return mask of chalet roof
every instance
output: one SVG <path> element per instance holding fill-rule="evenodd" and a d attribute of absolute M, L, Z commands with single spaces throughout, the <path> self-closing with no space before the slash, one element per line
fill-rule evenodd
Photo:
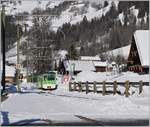
<path fill-rule="evenodd" d="M 74 64 L 75 66 L 75 71 L 95 71 L 95 69 L 94 65 L 92 61 L 86 61 L 74 60 L 70 60 L 68 61 L 64 61 L 64 64 L 67 71 L 69 71 L 72 65 Z"/>
<path fill-rule="evenodd" d="M 101 60 L 99 56 L 81 56 L 81 60 L 94 61 L 100 61 Z"/>
<path fill-rule="evenodd" d="M 149 51 L 149 30 L 137 30 L 134 34 L 135 41 L 139 55 L 142 66 L 149 66 L 149 56 L 150 58 Z"/>
<path fill-rule="evenodd" d="M 111 56 L 111 55 L 115 56 L 115 57 L 119 55 L 120 56 L 125 57 L 123 58 L 127 59 L 129 54 L 131 45 L 129 43 L 129 45 L 121 47 L 121 48 L 114 49 L 110 51 L 105 52 L 102 54 L 106 54 Z"/>

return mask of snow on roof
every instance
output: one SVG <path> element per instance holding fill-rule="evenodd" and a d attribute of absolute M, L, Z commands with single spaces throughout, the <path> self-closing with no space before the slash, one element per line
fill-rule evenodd
<path fill-rule="evenodd" d="M 119 55 L 120 56 L 124 57 L 126 60 L 128 58 L 130 50 L 131 44 L 120 48 L 119 48 L 106 52 L 103 53 L 105 54 L 112 55 L 116 57 L 117 56 Z"/>
<path fill-rule="evenodd" d="M 6 61 L 8 61 L 8 63 L 12 64 L 16 64 L 17 62 L 17 55 L 9 57 L 6 57 Z M 20 55 L 20 62 L 23 62 L 26 58 L 26 56 L 21 54 Z"/>
<path fill-rule="evenodd" d="M 17 43 L 16 41 L 13 45 L 13 47 L 6 52 L 6 61 L 10 62 L 8 63 L 12 63 L 16 64 L 17 60 Z M 21 61 L 25 60 L 25 55 L 24 55 L 20 53 L 20 59 Z M 27 37 L 23 37 L 20 39 L 20 43 L 24 43 L 22 42 L 26 41 Z"/>
<path fill-rule="evenodd" d="M 150 58 L 149 51 L 149 30 L 137 30 L 134 34 L 135 41 L 139 55 L 141 62 L 142 66 L 149 66 L 149 56 Z"/>
<path fill-rule="evenodd" d="M 9 57 L 16 56 L 17 52 L 17 47 L 15 46 L 12 48 L 7 52 L 6 53 L 6 57 L 8 58 Z"/>
<path fill-rule="evenodd" d="M 95 71 L 95 69 L 94 65 L 92 61 L 87 61 L 73 60 L 68 60 L 70 61 L 65 61 L 65 64 L 64 62 L 66 70 L 69 71 L 71 67 L 71 65 L 73 65 L 74 63 L 75 67 L 75 71 Z"/>
<path fill-rule="evenodd" d="M 6 72 L 6 78 L 7 76 L 14 77 L 15 75 L 16 69 L 12 66 L 7 66 L 6 64 L 5 68 L 6 66 L 5 74 Z"/>
<path fill-rule="evenodd" d="M 94 66 L 97 67 L 106 67 L 107 66 L 107 62 L 106 61 L 102 62 L 104 61 L 93 61 Z"/>
<path fill-rule="evenodd" d="M 101 60 L 99 56 L 81 56 L 81 60 L 94 61 L 100 61 Z"/>

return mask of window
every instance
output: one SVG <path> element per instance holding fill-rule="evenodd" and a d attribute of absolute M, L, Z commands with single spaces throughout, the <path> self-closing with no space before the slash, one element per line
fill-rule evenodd
<path fill-rule="evenodd" d="M 48 80 L 55 80 L 55 74 L 49 74 L 48 76 Z"/>

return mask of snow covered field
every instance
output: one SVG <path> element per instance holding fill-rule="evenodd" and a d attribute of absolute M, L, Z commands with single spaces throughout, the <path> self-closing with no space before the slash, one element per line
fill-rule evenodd
<path fill-rule="evenodd" d="M 52 121 L 55 122 L 83 122 L 83 119 L 78 116 L 80 116 L 96 120 L 94 121 L 103 120 L 113 120 L 120 119 L 118 120 L 135 119 L 148 119 L 149 115 L 149 105 L 148 101 L 149 91 L 149 87 L 147 86 L 144 87 L 144 91 L 141 95 L 135 94 L 127 98 L 124 96 L 118 95 L 112 96 L 114 95 L 109 95 L 103 96 L 99 94 L 90 93 L 88 94 L 76 92 L 69 92 L 67 84 L 61 84 L 61 80 L 60 78 L 58 89 L 53 91 L 44 91 L 36 89 L 36 85 L 29 83 L 30 84 L 24 83 L 21 84 L 22 93 L 15 93 L 16 88 L 14 86 L 12 87 L 13 93 L 9 94 L 9 98 L 4 101 L 1 106 L 2 108 L 1 118 L 2 124 L 13 124 L 17 125 L 33 123 L 39 122 L 48 123 Z"/>
<path fill-rule="evenodd" d="M 54 8 L 54 7 L 59 5 L 62 1 L 58 0 L 54 0 L 52 1 L 46 0 L 39 2 L 36 0 L 22 0 L 20 4 L 19 3 L 13 4 L 14 3 L 9 4 L 6 8 L 6 14 L 11 15 L 13 15 L 17 13 L 27 12 L 30 13 L 36 8 L 38 7 L 42 9 L 50 8 Z"/>
<path fill-rule="evenodd" d="M 138 73 L 128 72 L 130 71 L 126 72 L 123 72 L 119 74 L 115 73 L 117 74 L 112 74 L 116 72 L 106 72 L 100 73 L 102 72 L 98 72 L 82 71 L 84 72 L 80 72 L 76 77 L 75 75 L 75 80 L 73 80 L 78 82 L 79 81 L 84 82 L 88 81 L 91 82 L 95 81 L 100 82 L 104 81 L 111 82 L 115 81 L 120 82 L 124 82 L 128 80 L 131 82 L 138 82 L 142 80 L 144 82 L 149 82 L 149 74 L 142 75 L 136 74 Z"/>

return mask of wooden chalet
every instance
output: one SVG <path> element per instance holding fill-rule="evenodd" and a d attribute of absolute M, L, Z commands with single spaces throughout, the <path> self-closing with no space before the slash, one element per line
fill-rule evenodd
<path fill-rule="evenodd" d="M 96 72 L 106 72 L 107 66 L 107 62 L 106 61 L 102 62 L 104 61 L 93 61 L 94 67 L 95 65 Z"/>
<path fill-rule="evenodd" d="M 88 61 L 92 62 L 95 68 L 95 72 L 106 72 L 107 66 L 107 62 L 105 61 L 101 61 L 100 57 L 98 56 L 81 56 L 80 60 L 83 61 Z"/>
<path fill-rule="evenodd" d="M 134 34 L 132 40 L 130 51 L 129 53 L 127 66 L 129 71 L 131 71 L 139 73 L 149 73 L 149 56 L 150 58 L 149 51 L 149 30 L 136 30 Z"/>

